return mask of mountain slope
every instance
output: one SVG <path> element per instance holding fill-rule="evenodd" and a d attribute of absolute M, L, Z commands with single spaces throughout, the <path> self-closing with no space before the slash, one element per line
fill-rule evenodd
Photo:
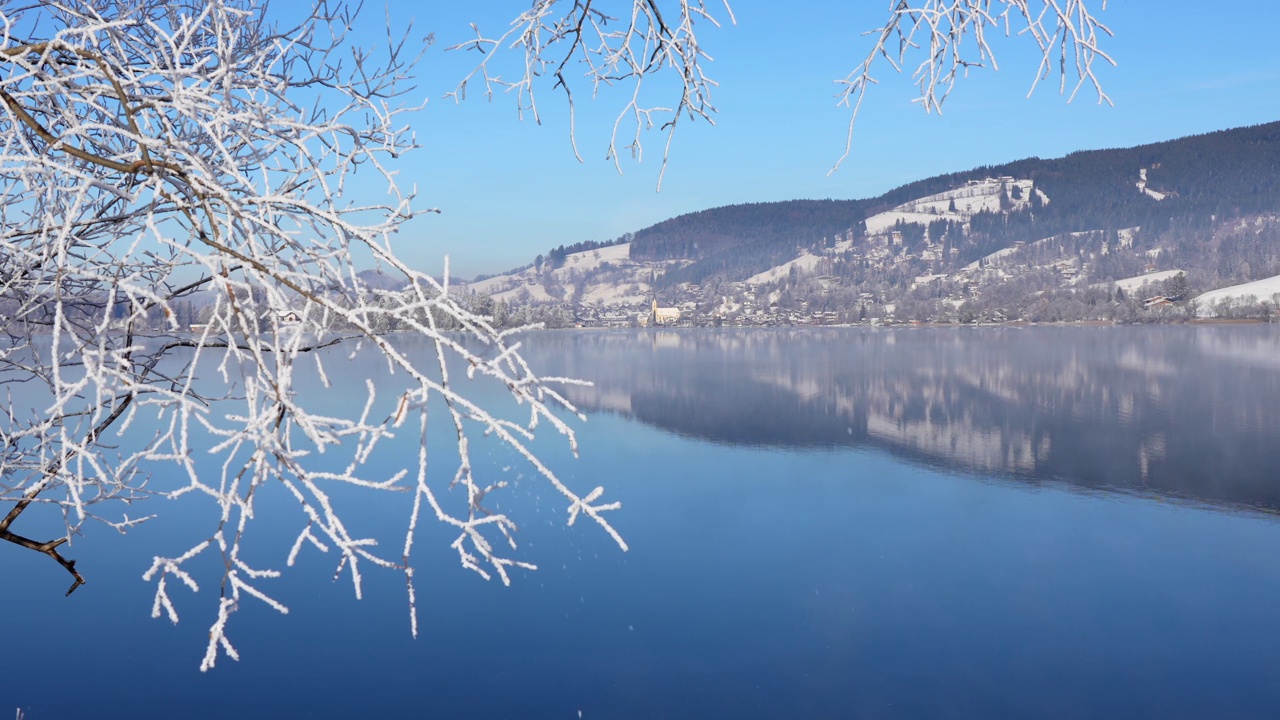
<path fill-rule="evenodd" d="M 732 307 L 768 312 L 799 310 L 841 313 L 842 322 L 871 311 L 889 319 L 903 305 L 918 305 L 912 319 L 948 319 L 965 304 L 977 319 L 1033 319 L 1032 306 L 1069 300 L 1093 307 L 1104 301 L 1114 306 L 1119 297 L 1103 297 L 1100 285 L 1158 270 L 1185 270 L 1197 292 L 1280 273 L 1280 122 L 1119 149 L 1079 151 L 1056 159 L 1032 158 L 924 179 L 863 200 L 806 200 L 726 206 L 687 214 L 638 230 L 608 249 L 611 260 L 597 260 L 600 249 L 570 255 L 472 286 L 510 301 L 639 307 L 651 297 L 692 306 L 695 315 L 714 315 Z M 1071 319 L 1090 319 L 1089 312 L 1077 310 Z M 1116 318 L 1113 307 L 1095 319 Z"/>

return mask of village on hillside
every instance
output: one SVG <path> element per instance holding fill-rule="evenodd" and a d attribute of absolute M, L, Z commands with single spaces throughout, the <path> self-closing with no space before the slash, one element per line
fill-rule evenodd
<path fill-rule="evenodd" d="M 633 260 L 630 242 L 623 242 L 565 255 L 554 262 L 543 258 L 527 268 L 465 284 L 465 290 L 500 306 L 505 315 L 516 312 L 551 326 L 603 327 L 670 326 L 686 327 L 1073 321 L 1155 322 L 1194 319 L 1198 317 L 1267 315 L 1278 299 L 1258 285 L 1254 295 L 1233 295 L 1229 288 L 1198 298 L 1183 269 L 1171 267 L 1168 253 L 1160 247 L 1141 247 L 1141 227 L 1073 232 L 1027 242 L 1017 241 L 962 265 L 956 260 L 975 215 L 1034 211 L 1052 201 L 1030 181 L 1001 176 L 971 181 L 951 190 L 913 200 L 867 218 L 861 225 L 825 238 L 815 246 L 797 246 L 791 259 L 740 280 L 665 283 L 662 277 L 691 263 L 690 259 Z M 1147 186 L 1145 171 L 1135 174 L 1135 191 L 1159 200 L 1165 195 Z"/>
<path fill-rule="evenodd" d="M 548 251 L 523 268 L 466 282 L 452 280 L 448 289 L 465 307 L 499 327 L 735 327 L 1072 322 L 1137 323 L 1280 318 L 1280 214 L 1268 211 L 1230 217 L 1186 215 L 1179 222 L 1191 229 L 1152 229 L 1138 224 L 1065 231 L 1041 237 L 1040 227 L 1070 228 L 1099 221 L 1091 211 L 1062 212 L 1062 205 L 1030 179 L 996 174 L 935 182 L 928 189 L 950 188 L 913 197 L 909 187 L 867 213 L 844 201 L 799 201 L 718 208 L 673 219 L 608 242 L 585 242 Z M 217 300 L 197 293 L 145 322 L 152 327 L 204 331 Z M 1130 202 L 1165 207 L 1181 198 L 1175 190 L 1151 181 L 1158 164 L 1125 173 L 1118 206 Z M 377 306 L 423 303 L 395 277 L 370 268 L 359 276 Z M 292 332 L 331 326 L 336 320 L 287 313 L 259 320 Z M 378 333 L 402 330 L 386 314 L 372 312 L 366 321 Z M 1055 208 L 1060 216 L 1052 223 L 1036 222 Z M 236 302 L 257 304 L 262 298 L 246 296 Z M 459 320 L 439 317 L 442 328 Z M 721 245 L 709 252 L 706 241 Z"/>

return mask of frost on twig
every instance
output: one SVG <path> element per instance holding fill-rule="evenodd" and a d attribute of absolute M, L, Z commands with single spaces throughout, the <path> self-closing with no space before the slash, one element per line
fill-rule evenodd
<path fill-rule="evenodd" d="M 582 160 L 577 144 L 574 89 L 584 84 L 593 97 L 609 86 L 623 85 L 629 96 L 613 122 L 605 156 L 621 174 L 621 154 L 625 152 L 638 162 L 643 156 L 642 133 L 655 128 L 666 133 L 657 184 L 660 190 L 677 124 L 682 117 L 714 123 L 711 93 L 716 83 L 704 73 L 703 63 L 712 60 L 699 42 L 699 23 L 720 27 L 706 0 L 534 0 L 530 8 L 513 20 L 502 34 L 491 37 L 472 24 L 475 37 L 448 49 L 474 51 L 481 55 L 475 67 L 448 96 L 461 102 L 470 86 L 477 83 L 488 99 L 500 92 L 514 93 L 521 118 L 527 111 L 539 123 L 539 84 L 542 79 L 552 83 L 552 91 L 563 91 L 569 112 L 569 139 L 576 158 Z M 659 75 L 672 76 L 673 83 L 658 88 L 658 100 L 649 100 L 645 81 Z M 521 60 L 508 74 L 502 69 L 503 50 L 519 53 Z M 733 22 L 732 8 L 723 1 L 724 14 Z"/>
<path fill-rule="evenodd" d="M 919 92 L 915 100 L 927 112 L 942 113 L 942 105 L 958 81 L 972 69 L 988 67 L 999 70 L 991 36 L 1016 34 L 1031 39 L 1042 57 L 1028 91 L 1029 97 L 1041 81 L 1058 74 L 1060 93 L 1067 94 L 1069 103 L 1084 87 L 1092 87 L 1100 103 L 1112 104 L 1095 71 L 1097 59 L 1114 66 L 1114 60 L 1101 46 L 1102 39 L 1113 35 L 1091 8 L 1107 8 L 1104 0 L 892 0 L 885 25 L 867 33 L 875 39 L 871 50 L 846 78 L 840 80 L 839 104 L 851 110 L 844 152 L 830 171 L 834 172 L 851 152 L 854 127 L 868 88 L 877 82 L 871 71 L 881 59 L 897 72 L 903 72 L 915 56 L 921 59 L 910 72 Z M 1066 83 L 1074 77 L 1069 94 Z"/>
<path fill-rule="evenodd" d="M 353 20 L 343 4 L 319 1 L 295 27 L 275 26 L 254 0 L 202 2 L 67 0 L 0 9 L 0 379 L 0 500 L 14 505 L 0 522 L 0 539 L 47 554 L 84 582 L 62 544 L 93 519 L 123 531 L 146 518 L 118 511 L 157 497 L 203 499 L 212 509 L 205 538 L 183 551 L 157 556 L 143 578 L 156 584 L 152 615 L 178 621 L 182 593 L 218 588 L 219 601 L 201 669 L 237 654 L 227 631 L 240 602 L 260 602 L 284 614 L 289 609 L 273 596 L 270 584 L 310 550 L 328 554 L 359 597 L 368 567 L 402 571 L 408 586 L 411 627 L 417 631 L 412 550 L 423 516 L 452 528 L 461 565 L 509 583 L 511 569 L 533 567 L 515 556 L 515 521 L 486 504 L 486 496 L 504 488 L 473 475 L 472 437 L 494 437 L 525 458 L 566 503 L 567 521 L 585 514 L 626 548 L 603 514 L 618 505 L 581 496 L 535 456 L 531 443 L 539 427 L 558 434 L 576 451 L 572 404 L 523 360 L 511 336 L 452 294 L 447 280 L 415 271 L 396 256 L 391 239 L 416 210 L 415 198 L 396 186 L 394 161 L 416 145 L 406 123 L 416 49 L 402 37 L 377 54 L 351 48 L 344 37 Z M 317 410 L 299 390 L 305 376 L 330 386 L 337 364 L 356 352 L 373 352 L 402 385 L 399 396 L 381 399 L 370 384 L 368 402 L 348 413 Z M 385 552 L 345 521 L 342 499 L 350 491 L 407 496 L 403 545 Z M 250 560 L 251 528 L 259 522 L 294 523 L 297 540 L 267 567 Z M 457 470 L 428 466 L 428 409 L 450 427 L 457 444 Z M 28 540 L 11 529 L 24 513 L 47 510 L 64 516 L 67 536 L 47 542 Z M 515 404 L 518 420 L 467 395 L 452 375 L 459 367 L 506 390 L 500 409 Z M 387 477 L 370 460 L 398 434 L 417 430 L 418 452 Z M 370 258 L 402 288 L 389 292 L 365 284 L 352 258 L 357 254 Z M 380 200 L 359 203 L 346 198 L 358 171 L 362 188 L 378 187 Z M 196 558 L 217 556 L 218 582 L 200 577 Z M 266 487 L 284 495 L 290 514 L 258 501 Z M 410 353 L 393 331 L 431 350 Z"/>

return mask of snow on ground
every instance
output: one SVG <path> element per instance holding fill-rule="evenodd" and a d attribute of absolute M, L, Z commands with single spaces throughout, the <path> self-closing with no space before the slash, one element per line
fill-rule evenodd
<path fill-rule="evenodd" d="M 838 241 L 828 250 L 828 254 L 841 254 L 849 251 L 853 249 L 855 245 L 855 240 L 851 232 L 846 239 Z"/>
<path fill-rule="evenodd" d="M 887 233 L 899 221 L 926 225 L 939 220 L 967 223 L 971 216 L 982 211 L 1000 211 L 1002 186 L 1011 193 L 1016 185 L 1021 191 L 1021 199 L 1013 201 L 1014 209 L 1021 209 L 1030 202 L 1030 194 L 1033 190 L 1033 182 L 1029 180 L 1015 180 L 1011 178 L 988 178 L 978 181 L 971 181 L 964 186 L 904 203 L 890 210 L 867 218 L 865 222 L 867 236 Z M 1034 190 L 1046 204 L 1049 198 L 1041 191 Z M 956 211 L 949 210 L 953 202 Z"/>
<path fill-rule="evenodd" d="M 1214 306 L 1225 300 L 1233 305 L 1243 305 L 1255 302 L 1275 302 L 1274 296 L 1280 293 L 1280 276 L 1274 276 L 1265 279 L 1219 289 L 1202 294 L 1195 299 L 1200 317 L 1211 317 L 1215 315 Z"/>
<path fill-rule="evenodd" d="M 964 270 L 972 271 L 979 269 L 980 265 L 989 267 L 995 265 L 1000 265 L 1004 259 L 1022 249 L 1043 245 L 1061 239 L 1063 235 L 1055 235 L 1032 242 L 1022 246 L 1017 245 L 999 250 L 984 257 L 979 261 L 975 261 L 965 266 Z M 1126 242 L 1131 245 L 1135 234 L 1139 228 L 1120 229 L 1118 233 L 1122 244 Z M 1066 235 L 1071 238 L 1086 236 L 1099 231 L 1091 230 L 1067 233 Z M 1057 262 L 1059 263 L 1069 261 L 1071 267 L 1076 267 L 1078 262 L 1073 258 L 1066 258 Z"/>
<path fill-rule="evenodd" d="M 632 284 L 618 285 L 597 284 L 587 287 L 579 301 L 586 304 L 600 303 L 606 306 L 643 304 L 653 296 L 649 284 L 641 283 L 633 283 L 638 289 L 638 293 L 627 293 Z"/>
<path fill-rule="evenodd" d="M 1121 248 L 1128 248 L 1132 247 L 1133 241 L 1136 235 L 1140 230 L 1140 226 L 1129 228 L 1124 228 L 1117 231 L 1118 240 Z"/>
<path fill-rule="evenodd" d="M 661 263 L 633 262 L 629 258 L 630 244 L 620 244 L 567 255 L 559 268 L 540 274 L 532 268 L 496 276 L 472 283 L 464 283 L 466 289 L 509 303 L 543 303 L 569 301 L 613 307 L 648 303 L 653 291 L 647 281 L 654 271 L 680 265 L 679 261 Z M 588 274 L 598 271 L 604 263 L 611 263 L 620 273 L 609 273 L 609 282 L 587 284 L 580 297 L 573 297 L 573 283 L 569 277 L 576 273 Z M 545 286 L 548 280 L 564 290 L 564 297 L 555 297 L 548 293 Z"/>
<path fill-rule="evenodd" d="M 494 276 L 483 280 L 471 283 L 465 283 L 466 289 L 481 294 L 491 294 L 500 293 L 513 288 L 524 286 L 526 281 L 534 278 L 535 274 L 531 268 L 515 273 L 511 273 Z"/>
<path fill-rule="evenodd" d="M 822 257 L 805 253 L 799 257 L 751 277 L 745 281 L 750 284 L 760 284 L 772 282 L 782 279 L 788 276 L 792 267 L 797 267 L 800 271 L 811 272 L 815 270 L 821 261 Z"/>
<path fill-rule="evenodd" d="M 597 269 L 605 262 L 621 265 L 630 264 L 629 243 L 620 244 L 571 254 L 566 257 L 563 264 L 552 273 L 556 280 L 562 283 L 566 282 L 571 271 L 576 270 L 584 272 Z M 536 279 L 537 275 L 533 267 L 518 272 L 499 275 L 480 281 L 466 284 L 467 289 L 482 294 L 502 295 L 506 296 L 511 291 L 527 285 L 528 281 Z"/>
<path fill-rule="evenodd" d="M 712 314 L 718 314 L 724 316 L 728 316 L 736 314 L 744 307 L 742 304 L 731 302 L 728 297 L 724 295 Z"/>
<path fill-rule="evenodd" d="M 944 273 L 945 274 L 932 274 L 916 276 L 912 284 L 912 288 L 931 283 L 948 277 L 948 275 Z"/>
<path fill-rule="evenodd" d="M 1147 169 L 1142 167 L 1139 171 L 1139 179 L 1136 185 L 1139 191 L 1158 201 L 1165 199 L 1168 195 L 1154 190 L 1147 187 Z"/>
<path fill-rule="evenodd" d="M 967 221 L 966 217 L 956 214 L 932 214 L 925 212 L 902 211 L 897 209 L 873 215 L 865 220 L 866 235 L 880 235 L 892 230 L 898 222 L 926 225 L 939 220 L 949 219 L 960 222 Z"/>
<path fill-rule="evenodd" d="M 1020 247 L 1015 246 L 999 250 L 969 264 L 964 268 L 967 270 L 975 270 L 984 265 L 990 265 L 1018 251 Z"/>
<path fill-rule="evenodd" d="M 582 271 L 598 269 L 603 263 L 608 262 L 615 264 L 622 262 L 629 262 L 630 258 L 629 253 L 630 243 L 620 244 L 571 254 L 566 257 L 563 265 L 554 272 L 558 274 L 562 272 L 567 275 L 570 270 L 576 269 Z"/>
<path fill-rule="evenodd" d="M 491 293 L 494 300 L 499 300 L 505 303 L 520 302 L 538 302 L 543 303 L 561 300 L 558 298 L 553 298 L 541 284 L 534 283 L 526 285 L 522 284 L 500 292 Z"/>
<path fill-rule="evenodd" d="M 922 212 L 928 212 L 931 207 L 939 212 L 946 212 L 953 200 L 958 214 L 968 216 L 984 210 L 994 212 L 1000 209 L 1002 186 L 1011 193 L 1018 187 L 1023 197 L 1013 201 L 1015 208 L 1029 203 L 1033 182 L 1029 180 L 1017 180 L 1010 178 L 987 178 L 979 181 L 971 181 L 960 187 L 941 193 L 925 197 L 899 205 L 895 210 Z M 1043 193 L 1039 193 L 1042 200 L 1048 201 Z"/>
<path fill-rule="evenodd" d="M 1116 287 L 1122 290 L 1126 293 L 1136 290 L 1149 283 L 1161 282 L 1170 279 L 1183 272 L 1182 270 L 1176 269 L 1172 270 L 1153 272 L 1138 276 L 1117 280 L 1115 282 Z"/>

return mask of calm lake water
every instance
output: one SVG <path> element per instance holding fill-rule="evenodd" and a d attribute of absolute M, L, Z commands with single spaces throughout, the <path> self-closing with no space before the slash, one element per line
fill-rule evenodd
<path fill-rule="evenodd" d="M 597 384 L 570 393 L 590 418 L 580 429 L 581 459 L 548 442 L 544 454 L 566 480 L 586 489 L 600 483 L 625 506 L 611 518 L 633 548 L 624 554 L 595 526 L 564 527 L 563 507 L 500 449 L 477 452 L 481 472 L 507 473 L 516 486 L 498 505 L 523 519 L 521 557 L 540 565 L 505 588 L 460 569 L 444 532 L 425 532 L 418 567 L 422 638 L 410 639 L 402 576 L 370 572 L 364 600 L 356 601 L 328 558 L 313 552 L 274 590 L 292 611 L 284 617 L 257 603 L 246 604 L 233 618 L 232 637 L 244 659 L 197 672 L 217 596 L 215 573 L 197 595 L 174 591 L 184 621 L 150 620 L 152 587 L 139 579 L 153 555 L 180 552 L 208 531 L 208 508 L 184 499 L 151 509 L 163 517 L 122 537 L 95 527 L 71 551 L 90 583 L 65 599 L 66 573 L 35 553 L 0 546 L 6 621 L 0 665 L 0 718 L 20 706 L 29 720 L 75 717 L 806 718 L 1187 717 L 1274 718 L 1280 694 L 1280 328 L 1261 326 L 959 329 L 541 333 L 526 338 L 526 357 L 545 374 L 584 377 Z M 398 541 L 404 505 L 374 500 L 351 508 L 355 520 Z M 261 540 L 274 564 L 286 556 L 296 525 Z M 338 404 L 364 401 L 354 381 L 341 392 L 319 400 Z M 58 525 L 48 517 L 23 526 L 33 534 Z M 377 373 L 357 357 L 349 377 Z"/>

